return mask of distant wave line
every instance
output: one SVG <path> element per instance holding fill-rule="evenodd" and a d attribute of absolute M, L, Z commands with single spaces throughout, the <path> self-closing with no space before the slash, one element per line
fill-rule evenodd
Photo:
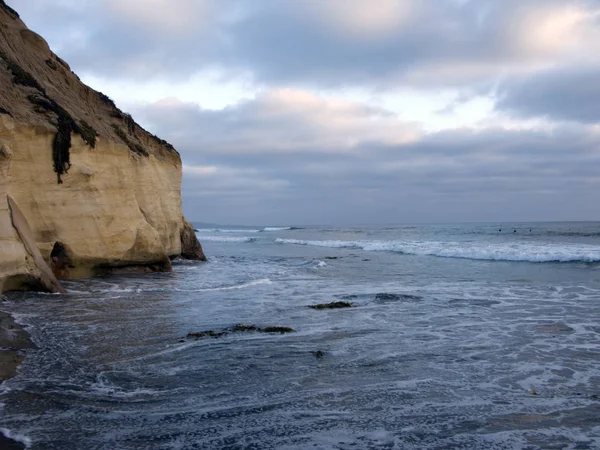
<path fill-rule="evenodd" d="M 277 238 L 275 242 L 281 244 L 306 245 L 333 248 L 346 248 L 361 249 L 367 251 L 383 251 L 400 253 L 404 254 L 480 260 L 526 262 L 600 262 L 600 247 L 591 245 L 555 245 L 513 244 L 509 245 L 495 244 L 485 244 L 479 247 L 475 246 L 471 243 L 449 242 L 422 242 L 400 241 L 351 241 L 331 240 L 315 241 Z"/>
<path fill-rule="evenodd" d="M 282 231 L 295 230 L 299 230 L 303 228 L 297 227 L 287 226 L 285 227 L 266 227 L 258 229 L 241 229 L 232 228 L 234 229 L 220 228 L 205 228 L 195 229 L 196 232 L 202 232 L 225 233 L 250 233 L 269 232 Z"/>
<path fill-rule="evenodd" d="M 257 233 L 263 231 L 260 229 L 230 229 L 210 228 L 205 228 L 201 229 L 197 229 L 196 232 L 200 232 L 202 231 L 207 232 L 228 233 Z"/>
<path fill-rule="evenodd" d="M 248 243 L 252 242 L 257 239 L 253 237 L 236 237 L 214 236 L 198 236 L 198 240 L 203 241 L 224 242 L 231 243 Z"/>

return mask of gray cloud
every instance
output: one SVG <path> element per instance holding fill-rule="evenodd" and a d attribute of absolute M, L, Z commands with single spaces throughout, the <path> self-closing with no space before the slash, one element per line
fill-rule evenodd
<path fill-rule="evenodd" d="M 113 0 L 88 1 L 84 9 L 64 2 L 55 7 L 45 0 L 25 0 L 19 8 L 32 27 L 43 32 L 76 70 L 115 77 L 179 79 L 201 70 L 219 68 L 224 74 L 248 74 L 258 83 L 286 85 L 390 87 L 399 83 L 428 86 L 461 85 L 485 82 L 505 72 L 521 72 L 552 63 L 571 52 L 591 51 L 588 47 L 598 32 L 598 24 L 581 15 L 581 11 L 592 11 L 594 1 L 520 0 L 458 2 L 449 0 L 422 2 L 415 0 L 378 0 L 367 8 L 362 0 L 318 2 L 215 0 L 196 2 L 181 0 L 153 4 L 154 9 L 143 2 L 135 1 L 130 8 L 116 8 Z M 62 30 L 66 27 L 74 33 L 46 33 L 46 29 Z M 198 10 L 190 5 L 204 4 L 207 8 Z M 83 40 L 85 45 L 74 45 L 73 39 Z M 198 14 L 192 21 L 185 15 Z M 378 4 L 382 14 L 374 14 Z"/>
<path fill-rule="evenodd" d="M 534 77 L 528 77 L 510 80 L 503 85 L 501 91 L 501 98 L 497 105 L 497 109 L 507 111 L 515 115 L 523 117 L 537 116 L 557 120 L 568 120 L 586 123 L 600 123 L 600 65 L 587 66 L 563 67 L 538 74 Z"/>
<path fill-rule="evenodd" d="M 352 147 L 345 146 L 343 140 L 331 142 L 331 129 L 350 114 L 353 126 L 367 121 L 385 137 L 386 123 L 379 129 L 372 122 L 374 111 L 369 108 L 352 107 L 327 110 L 329 119 L 318 128 L 310 126 L 313 120 L 310 108 L 293 116 L 281 117 L 276 112 L 288 108 L 286 98 L 276 97 L 277 102 L 260 98 L 218 111 L 203 110 L 191 105 L 156 103 L 135 112 L 157 132 L 171 140 L 181 152 L 186 166 L 183 190 L 185 210 L 192 219 L 234 223 L 279 223 L 283 222 L 310 223 L 535 219 L 589 219 L 593 217 L 596 200 L 592 193 L 600 187 L 597 174 L 600 169 L 600 135 L 592 129 L 577 125 L 561 126 L 550 132 L 527 130 L 486 129 L 481 131 L 457 130 L 417 135 L 414 139 L 395 143 L 376 138 L 371 134 L 356 134 Z M 271 132 L 278 127 L 290 135 L 289 139 L 272 139 Z M 411 127 L 398 121 L 398 129 Z M 173 125 L 183 120 L 180 129 Z M 244 140 L 244 145 L 229 145 Z M 246 133 L 250 127 L 253 131 L 252 137 Z M 160 117 L 171 117 L 165 123 Z M 220 142 L 214 135 L 222 135 Z"/>
<path fill-rule="evenodd" d="M 563 220 L 595 219 L 600 163 L 598 121 L 598 66 L 582 64 L 600 53 L 600 14 L 596 0 L 481 0 L 425 2 L 414 0 L 376 0 L 382 9 L 364 9 L 376 1 L 353 0 L 303 1 L 256 0 L 154 0 L 150 6 L 143 0 L 19 0 L 10 0 L 31 28 L 43 34 L 58 53 L 78 72 L 125 82 L 162 79 L 174 84 L 203 70 L 213 70 L 229 80 L 242 76 L 261 92 L 254 98 L 215 112 L 173 99 L 131 109 L 137 120 L 177 146 L 184 160 L 183 206 L 191 220 L 237 223 L 342 223 L 474 220 Z M 366 91 L 416 87 L 424 92 L 451 85 L 466 94 L 446 109 L 458 108 L 473 96 L 488 92 L 501 80 L 497 110 L 518 117 L 544 117 L 563 122 L 551 124 L 548 131 L 502 128 L 502 124 L 480 130 L 457 129 L 429 134 L 379 107 L 320 98 L 306 91 L 350 86 Z"/>

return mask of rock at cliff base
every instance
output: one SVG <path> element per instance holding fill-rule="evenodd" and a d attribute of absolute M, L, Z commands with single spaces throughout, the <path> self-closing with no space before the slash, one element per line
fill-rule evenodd
<path fill-rule="evenodd" d="M 36 267 L 38 270 L 38 274 L 30 274 L 40 286 L 33 286 L 36 291 L 38 287 L 49 292 L 56 292 L 65 293 L 66 291 L 60 284 L 37 248 L 36 243 L 28 223 L 15 201 L 8 194 L 7 198 L 13 226 L 16 230 L 26 250 L 32 257 Z"/>
<path fill-rule="evenodd" d="M 65 279 L 69 278 L 69 267 L 73 267 L 72 251 L 70 249 L 67 245 L 61 242 L 55 242 L 55 243 L 50 255 L 51 265 L 52 270 L 54 274 L 57 279 Z"/>
<path fill-rule="evenodd" d="M 183 226 L 181 232 L 181 257 L 191 260 L 207 261 L 202 248 L 202 247 L 195 234 L 195 231 L 192 225 L 183 217 Z"/>
<path fill-rule="evenodd" d="M 171 270 L 170 259 L 181 256 L 186 259 L 207 260 L 191 226 L 182 216 L 181 205 L 182 158 L 172 145 L 145 130 L 129 115 L 120 110 L 110 98 L 82 83 L 66 62 L 51 51 L 43 37 L 32 31 L 19 19 L 17 13 L 0 0 L 0 171 L 0 290 L 25 290 L 62 291 L 55 278 L 81 278 L 129 270 L 146 272 Z M 14 204 L 18 204 L 18 212 L 11 213 L 5 195 L 10 195 Z"/>
<path fill-rule="evenodd" d="M 36 348 L 30 338 L 28 333 L 18 324 L 14 320 L 9 314 L 0 312 L 0 383 L 16 375 L 18 365 L 22 362 L 24 355 L 23 351 L 29 349 Z"/>
<path fill-rule="evenodd" d="M 25 450 L 26 446 L 25 445 L 21 443 L 11 439 L 1 434 L 0 435 L 0 448 L 4 450 Z"/>

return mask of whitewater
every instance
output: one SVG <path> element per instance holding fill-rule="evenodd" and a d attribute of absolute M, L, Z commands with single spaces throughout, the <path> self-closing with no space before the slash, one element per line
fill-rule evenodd
<path fill-rule="evenodd" d="M 600 222 L 350 226 L 216 226 L 196 230 L 210 262 L 175 262 L 173 273 L 111 277 L 66 282 L 68 295 L 9 293 L 0 305 L 27 328 L 38 348 L 29 352 L 16 377 L 3 384 L 0 394 L 0 432 L 33 449 L 223 449 L 380 449 L 497 449 L 600 448 Z M 347 303 L 343 309 L 314 309 L 308 307 L 331 302 Z M 271 327 L 288 327 L 292 332 L 263 332 Z"/>

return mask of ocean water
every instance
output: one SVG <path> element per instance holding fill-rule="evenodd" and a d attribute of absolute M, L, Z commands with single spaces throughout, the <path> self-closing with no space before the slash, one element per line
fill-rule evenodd
<path fill-rule="evenodd" d="M 0 307 L 26 325 L 39 349 L 29 352 L 17 376 L 3 385 L 0 395 L 0 429 L 36 449 L 479 449 L 600 449 L 600 223 L 522 223 L 508 224 L 396 225 L 373 227 L 226 227 L 197 230 L 210 262 L 206 263 L 176 262 L 172 273 L 104 278 L 67 282 L 68 295 L 9 294 Z M 221 336 L 187 337 L 190 332 L 230 330 L 236 324 L 292 327 L 293 333 L 231 332 Z M 352 302 L 351 308 L 318 311 L 307 306 L 336 301 Z"/>

